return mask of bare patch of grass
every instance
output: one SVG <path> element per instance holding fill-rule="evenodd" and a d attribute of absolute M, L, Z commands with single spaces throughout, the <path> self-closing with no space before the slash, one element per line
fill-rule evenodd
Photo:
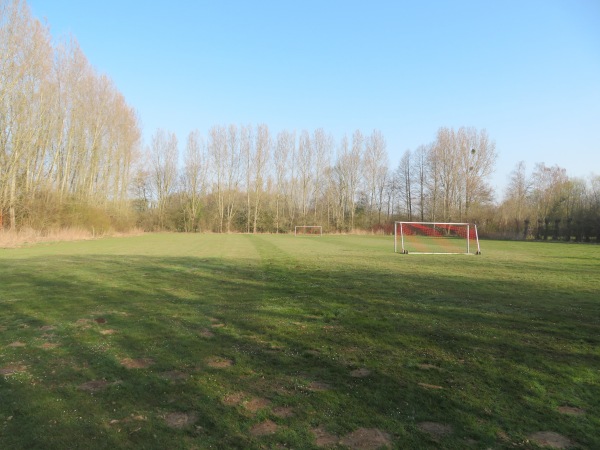
<path fill-rule="evenodd" d="M 319 381 L 312 381 L 307 387 L 308 390 L 315 392 L 327 391 L 331 389 L 331 386 L 327 383 Z"/>
<path fill-rule="evenodd" d="M 119 361 L 121 365 L 129 369 L 144 369 L 149 367 L 154 364 L 154 360 L 150 358 L 144 358 L 136 359 L 128 358 L 124 358 Z"/>
<path fill-rule="evenodd" d="M 53 349 L 59 347 L 60 344 L 56 343 L 44 342 L 40 347 L 40 348 L 45 349 Z"/>
<path fill-rule="evenodd" d="M 350 372 L 351 377 L 357 378 L 361 378 L 368 377 L 371 373 L 372 372 L 368 369 L 364 368 L 360 368 L 354 370 Z"/>
<path fill-rule="evenodd" d="M 22 373 L 26 371 L 27 370 L 27 366 L 20 364 L 9 364 L 9 365 L 2 367 L 0 367 L 0 375 L 12 375 L 18 373 Z"/>
<path fill-rule="evenodd" d="M 169 427 L 177 429 L 181 429 L 186 427 L 196 422 L 197 418 L 195 413 L 177 412 L 167 413 L 164 417 L 165 421 Z"/>
<path fill-rule="evenodd" d="M 315 440 L 315 444 L 319 447 L 331 447 L 335 445 L 339 442 L 339 437 L 336 435 L 328 432 L 322 427 L 312 428 L 311 431 L 314 436 Z"/>
<path fill-rule="evenodd" d="M 160 376 L 165 379 L 174 382 L 185 381 L 189 376 L 189 375 L 183 372 L 175 370 L 171 371 L 169 371 L 161 373 Z"/>
<path fill-rule="evenodd" d="M 93 380 L 82 384 L 78 386 L 77 390 L 93 393 L 99 392 L 103 390 L 108 387 L 110 383 L 104 380 Z"/>
<path fill-rule="evenodd" d="M 117 333 L 117 331 L 113 329 L 103 329 L 105 330 L 100 330 L 100 334 L 105 335 L 111 335 Z"/>
<path fill-rule="evenodd" d="M 374 428 L 360 428 L 341 439 L 341 444 L 348 447 L 353 450 L 375 450 L 385 448 L 390 448 L 391 444 L 391 437 L 387 432 Z"/>
<path fill-rule="evenodd" d="M 437 441 L 451 434 L 453 430 L 451 426 L 445 424 L 434 422 L 429 422 L 425 421 L 418 424 L 418 428 L 422 431 L 430 436 L 433 440 Z"/>
<path fill-rule="evenodd" d="M 225 358 L 221 357 L 210 357 L 206 359 L 206 363 L 209 367 L 213 368 L 217 368 L 219 369 L 231 367 L 233 365 L 233 361 L 230 359 Z"/>
<path fill-rule="evenodd" d="M 234 392 L 236 393 L 229 394 L 224 397 L 223 396 L 222 402 L 224 405 L 229 406 L 236 406 L 242 403 L 243 399 L 247 396 L 244 392 Z"/>
<path fill-rule="evenodd" d="M 557 409 L 559 412 L 564 414 L 578 416 L 584 415 L 586 412 L 585 410 L 577 407 L 567 406 L 559 406 Z"/>
<path fill-rule="evenodd" d="M 252 413 L 256 413 L 260 410 L 267 408 L 270 404 L 269 400 L 263 398 L 255 397 L 243 403 L 243 407 L 248 411 Z"/>
<path fill-rule="evenodd" d="M 272 421 L 268 419 L 264 421 L 255 425 L 250 429 L 250 433 L 254 436 L 262 436 L 275 434 L 278 429 L 278 425 Z"/>
<path fill-rule="evenodd" d="M 273 408 L 273 413 L 276 417 L 283 418 L 288 418 L 294 416 L 294 409 L 291 407 L 280 406 L 282 407 L 277 407 Z"/>
<path fill-rule="evenodd" d="M 574 446 L 576 444 L 568 438 L 558 433 L 549 431 L 540 431 L 532 434 L 528 436 L 528 439 L 538 445 L 541 446 L 558 449 L 567 449 Z"/>
<path fill-rule="evenodd" d="M 214 337 L 214 333 L 211 331 L 205 328 L 204 328 L 198 332 L 201 337 L 207 338 L 211 338 Z"/>

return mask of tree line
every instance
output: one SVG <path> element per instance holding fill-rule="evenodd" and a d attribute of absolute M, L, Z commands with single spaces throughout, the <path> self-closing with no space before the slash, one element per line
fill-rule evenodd
<path fill-rule="evenodd" d="M 156 229 L 168 228 L 187 231 L 208 230 L 216 232 L 287 232 L 297 225 L 322 225 L 325 230 L 342 232 L 383 227 L 394 219 L 466 221 L 492 201 L 493 192 L 486 180 L 493 170 L 496 155 L 495 148 L 486 131 L 463 127 L 458 129 L 440 128 L 435 141 L 412 152 L 405 152 L 397 168 L 390 169 L 386 140 L 381 131 L 373 130 L 369 135 L 357 130 L 350 136 L 345 136 L 338 142 L 323 129 L 295 131 L 284 130 L 274 135 L 265 123 L 255 126 L 231 124 L 211 127 L 204 137 L 197 131 L 190 133 L 185 146 L 185 156 L 179 171 L 177 160 L 177 136 L 160 129 L 154 134 L 146 155 L 147 164 L 136 171 L 134 189 L 136 209 L 145 217 L 145 227 Z"/>
<path fill-rule="evenodd" d="M 570 177 L 563 168 L 556 166 L 548 166 L 543 163 L 536 164 L 532 173 L 528 174 L 524 163 L 520 161 L 510 175 L 510 180 L 502 201 L 495 210 L 495 231 L 501 236 L 525 239 L 531 238 L 541 240 L 562 240 L 591 241 L 600 242 L 600 176 L 590 175 L 587 179 Z"/>
<path fill-rule="evenodd" d="M 29 228 L 40 229 L 77 226 L 99 231 L 139 228 L 150 230 L 233 232 L 289 232 L 297 225 L 321 225 L 327 232 L 390 231 L 394 220 L 476 222 L 482 235 L 515 238 L 598 240 L 600 233 L 600 177 L 593 176 L 586 180 L 567 177 L 565 169 L 538 164 L 530 175 L 523 163 L 517 164 L 501 202 L 497 202 L 489 180 L 497 160 L 496 145 L 485 129 L 440 127 L 432 142 L 404 152 L 397 166 L 391 168 L 386 140 L 380 129 L 365 133 L 359 129 L 337 140 L 324 129 L 271 131 L 268 125 L 215 125 L 203 133 L 193 130 L 182 144 L 174 133 L 159 129 L 144 146 L 136 114 L 107 76 L 96 72 L 72 37 L 53 45 L 48 29 L 32 17 L 24 0 L 0 0 L 0 225 L 9 229 Z"/>
<path fill-rule="evenodd" d="M 13 229 L 24 226 L 39 228 L 77 224 L 88 225 L 99 217 L 101 226 L 108 226 L 108 214 L 97 214 L 110 208 L 121 214 L 127 207 L 130 170 L 140 138 L 140 132 L 135 111 L 125 102 L 124 98 L 107 76 L 98 74 L 90 64 L 74 39 L 67 39 L 53 46 L 48 29 L 32 17 L 26 2 L 17 0 L 0 1 L 0 215 L 3 225 Z"/>

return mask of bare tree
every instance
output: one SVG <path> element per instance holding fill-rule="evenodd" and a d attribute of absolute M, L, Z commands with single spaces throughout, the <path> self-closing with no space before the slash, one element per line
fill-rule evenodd
<path fill-rule="evenodd" d="M 537 163 L 532 176 L 532 198 L 537 208 L 537 220 L 543 220 L 550 217 L 551 213 L 557 213 L 560 209 L 564 200 L 563 193 L 565 185 L 568 181 L 565 169 L 558 166 L 549 167 L 542 163 Z"/>
<path fill-rule="evenodd" d="M 185 159 L 182 178 L 182 183 L 184 190 L 184 195 L 186 199 L 184 207 L 184 214 L 186 231 L 191 231 L 195 232 L 199 231 L 199 222 L 202 197 L 207 170 L 207 158 L 205 145 L 200 135 L 198 130 L 189 133 L 187 141 Z"/>
<path fill-rule="evenodd" d="M 151 149 L 151 175 L 152 183 L 156 198 L 159 222 L 159 226 L 161 229 L 165 227 L 165 221 L 166 217 L 165 213 L 169 198 L 173 193 L 176 187 L 177 175 L 178 144 L 175 134 L 158 129 L 152 137 Z"/>
<path fill-rule="evenodd" d="M 325 190 L 324 186 L 325 182 L 325 172 L 328 170 L 331 163 L 331 156 L 333 145 L 333 138 L 325 132 L 321 127 L 313 132 L 312 144 L 314 157 L 314 175 L 313 188 L 314 210 L 314 223 L 318 223 L 318 209 L 319 201 Z"/>
<path fill-rule="evenodd" d="M 226 165 L 225 170 L 226 177 L 225 198 L 226 229 L 228 233 L 231 232 L 232 222 L 237 209 L 236 200 L 240 183 L 242 159 L 240 139 L 236 125 L 229 125 L 227 133 L 227 143 L 225 161 Z"/>
<path fill-rule="evenodd" d="M 418 199 L 419 213 L 420 221 L 425 221 L 426 197 L 428 178 L 428 156 L 431 146 L 420 145 L 415 151 L 412 159 L 413 165 L 413 170 L 415 183 L 416 193 Z"/>
<path fill-rule="evenodd" d="M 225 193 L 226 181 L 228 173 L 227 167 L 228 163 L 227 152 L 227 139 L 225 127 L 220 126 L 213 126 L 209 131 L 208 151 L 211 159 L 210 166 L 213 172 L 217 201 L 217 207 L 218 221 L 217 228 L 219 232 L 224 232 L 225 208 Z"/>
<path fill-rule="evenodd" d="M 374 130 L 367 140 L 366 144 L 364 160 L 364 167 L 369 206 L 369 210 L 371 215 L 371 225 L 373 222 L 373 214 L 376 209 L 378 212 L 378 222 L 381 222 L 381 210 L 383 206 L 383 193 L 387 177 L 388 169 L 388 158 L 385 139 L 379 130 Z"/>
<path fill-rule="evenodd" d="M 310 189 L 311 183 L 314 177 L 314 168 L 312 143 L 308 131 L 302 130 L 300 135 L 296 157 L 296 166 L 298 170 L 298 176 L 299 186 L 301 190 L 301 212 L 303 224 L 306 224 L 307 212 L 308 210 Z"/>
<path fill-rule="evenodd" d="M 492 191 L 487 182 L 488 177 L 493 173 L 497 155 L 495 149 L 495 143 L 490 140 L 486 130 L 478 131 L 473 128 L 469 128 L 461 127 L 456 134 L 457 143 L 454 147 L 458 152 L 457 156 L 460 162 L 459 169 L 459 182 L 463 187 L 464 196 L 459 205 L 459 214 L 461 221 L 463 217 L 463 211 L 462 206 L 464 203 L 464 216 L 469 217 L 469 213 L 472 206 L 484 204 L 492 200 Z"/>
<path fill-rule="evenodd" d="M 412 154 L 410 150 L 406 150 L 401 158 L 398 166 L 396 170 L 395 178 L 398 180 L 399 190 L 402 195 L 402 203 L 403 209 L 408 220 L 412 220 L 412 187 L 413 183 L 412 168 L 413 166 L 411 156 Z"/>
<path fill-rule="evenodd" d="M 276 233 L 280 232 L 283 201 L 285 197 L 286 185 L 286 173 L 293 159 L 293 155 L 295 143 L 295 136 L 291 133 L 285 130 L 277 134 L 277 139 L 276 148 L 273 155 L 275 171 L 275 193 L 276 197 L 275 208 L 275 225 Z"/>
<path fill-rule="evenodd" d="M 255 151 L 253 162 L 253 194 L 254 198 L 253 219 L 253 233 L 256 233 L 258 228 L 258 220 L 260 212 L 262 196 L 264 189 L 265 173 L 270 157 L 272 146 L 272 141 L 269 130 L 267 125 L 262 124 L 257 127 Z"/>

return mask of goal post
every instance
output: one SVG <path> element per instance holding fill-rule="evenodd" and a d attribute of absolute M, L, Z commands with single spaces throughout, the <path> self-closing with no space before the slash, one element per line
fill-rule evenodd
<path fill-rule="evenodd" d="M 410 253 L 417 254 L 473 254 L 477 255 L 481 254 L 476 224 L 466 223 L 434 222 L 401 222 L 394 223 L 394 251 L 406 254 Z"/>
<path fill-rule="evenodd" d="M 317 236 L 321 237 L 322 235 L 322 226 L 295 226 L 294 235 L 297 236 Z"/>

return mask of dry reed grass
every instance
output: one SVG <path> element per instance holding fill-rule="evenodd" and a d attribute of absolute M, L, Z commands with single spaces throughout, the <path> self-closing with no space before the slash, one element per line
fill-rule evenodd
<path fill-rule="evenodd" d="M 91 231 L 83 228 L 69 227 L 70 228 L 53 229 L 42 231 L 29 228 L 25 228 L 18 230 L 0 230 L 0 248 L 16 248 L 44 242 L 87 240 L 110 236 L 125 236 L 138 235 L 144 232 L 139 229 L 134 229 L 126 233 L 110 231 L 100 233 Z"/>

